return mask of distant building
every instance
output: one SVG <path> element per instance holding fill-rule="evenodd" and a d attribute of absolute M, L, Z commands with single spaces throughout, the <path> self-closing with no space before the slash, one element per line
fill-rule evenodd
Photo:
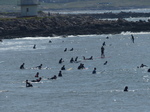
<path fill-rule="evenodd" d="M 20 4 L 19 4 L 21 7 L 21 16 L 24 17 L 25 16 L 26 17 L 33 16 L 37 16 L 38 14 L 38 10 L 39 0 L 20 0 Z"/>

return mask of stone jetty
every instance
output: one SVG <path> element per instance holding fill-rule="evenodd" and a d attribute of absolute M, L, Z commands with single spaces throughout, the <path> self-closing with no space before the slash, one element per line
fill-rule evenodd
<path fill-rule="evenodd" d="M 17 38 L 28 37 L 47 36 L 51 36 L 56 35 L 60 36 L 67 35 L 79 35 L 98 34 L 115 34 L 128 31 L 135 32 L 139 32 L 141 31 L 146 32 L 150 31 L 150 21 L 143 21 L 141 20 L 133 22 L 134 21 L 128 21 L 124 19 L 120 18 L 119 18 L 116 20 L 104 20 L 100 19 L 100 17 L 93 15 L 87 14 L 81 15 L 83 14 L 64 14 L 66 15 L 61 14 L 57 14 L 47 17 L 38 17 L 18 18 L 1 18 L 0 21 L 0 39 L 8 39 Z"/>

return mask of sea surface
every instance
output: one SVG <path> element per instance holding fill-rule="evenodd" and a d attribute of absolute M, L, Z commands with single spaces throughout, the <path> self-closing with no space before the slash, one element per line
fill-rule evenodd
<path fill-rule="evenodd" d="M 63 37 L 56 36 L 54 37 L 31 37 L 11 39 L 5 39 L 0 44 L 0 112 L 150 112 L 150 73 L 146 71 L 150 68 L 150 32 L 141 32 L 137 33 L 127 32 L 122 32 L 121 34 L 97 35 L 82 35 Z M 32 82 L 33 87 L 26 87 L 24 82 L 28 79 L 29 81 L 37 79 L 35 75 L 38 71 L 41 78 L 43 79 L 39 82 Z M 63 64 L 67 69 L 62 71 L 62 77 L 59 77 L 55 80 L 47 80 L 55 75 L 57 76 Z M 105 58 L 101 58 L 101 47 L 105 41 Z M 70 63 L 70 60 L 73 56 L 74 60 L 77 55 L 79 63 Z M 77 69 L 80 63 L 84 63 L 85 69 L 79 70 Z M 83 55 L 87 58 L 93 56 L 93 60 L 83 60 Z M 22 63 L 25 63 L 25 69 L 21 70 L 19 68 Z M 35 67 L 43 64 L 41 71 Z M 58 63 L 61 57 L 65 61 L 61 64 Z M 131 40 L 131 33 L 135 39 L 134 44 Z M 147 65 L 147 67 L 140 68 L 141 63 Z M 91 73 L 96 66 L 96 75 Z M 123 91 L 125 86 L 128 86 L 128 92 Z M 36 44 L 36 49 L 33 49 L 34 44 Z M 73 47 L 73 51 L 69 50 Z M 63 51 L 67 48 L 66 52 Z M 107 61 L 106 65 L 103 64 Z"/>
<path fill-rule="evenodd" d="M 126 12 L 141 13 L 150 13 L 150 8 L 141 8 L 143 9 L 140 8 L 138 9 L 130 9 L 116 10 L 62 10 L 50 11 L 52 10 L 48 11 L 50 10 L 44 11 L 46 13 L 50 12 L 52 14 L 56 13 L 61 14 L 94 14 L 109 13 L 115 13 Z M 146 21 L 148 21 L 150 18 L 150 17 L 132 17 L 128 18 L 124 18 L 125 20 L 130 21 L 135 21 L 133 22 L 141 20 Z M 116 20 L 119 18 L 104 18 L 101 20 Z"/>

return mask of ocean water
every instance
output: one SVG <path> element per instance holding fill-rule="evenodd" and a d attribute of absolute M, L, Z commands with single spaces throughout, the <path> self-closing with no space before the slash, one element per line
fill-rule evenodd
<path fill-rule="evenodd" d="M 142 8 L 144 9 L 138 8 L 140 9 L 129 9 L 115 10 L 74 10 L 76 11 L 68 10 L 63 10 L 49 11 L 43 11 L 46 13 L 50 12 L 51 14 L 55 13 L 64 14 L 94 14 L 109 13 L 114 13 L 127 12 L 142 13 L 150 13 L 150 9 L 148 8 Z M 141 20 L 144 21 L 148 21 L 150 18 L 150 17 L 132 17 L 128 18 L 124 18 L 125 20 L 130 21 L 135 21 L 133 22 Z M 119 18 L 102 18 L 102 20 L 116 20 Z"/>
<path fill-rule="evenodd" d="M 67 38 L 59 37 L 31 37 L 12 39 L 4 39 L 2 43 L 0 43 L 0 111 L 3 112 L 149 112 L 150 108 L 150 75 L 147 71 L 150 65 L 150 32 L 133 33 L 127 32 L 115 35 L 88 35 L 68 36 Z M 42 77 L 42 81 L 35 83 L 34 81 L 32 88 L 26 88 L 25 84 L 25 80 L 30 80 L 38 79 L 34 77 L 37 72 L 39 72 L 39 76 Z M 62 71 L 62 77 L 59 77 L 55 80 L 49 80 L 47 79 L 59 74 L 60 68 L 65 64 L 66 70 Z M 105 50 L 105 58 L 101 58 L 101 47 L 104 41 L 106 43 Z M 70 63 L 70 59 L 75 57 L 78 56 L 79 63 Z M 83 63 L 86 69 L 80 70 L 77 69 L 80 63 Z M 89 57 L 93 56 L 93 60 L 83 60 L 82 56 Z M 23 70 L 19 69 L 21 63 L 25 63 L 25 69 Z M 129 86 L 129 92 L 124 92 L 123 90 L 125 86 Z M 34 68 L 42 63 L 43 65 L 41 70 Z M 135 42 L 131 42 L 131 34 L 133 34 L 135 38 Z M 97 68 L 97 74 L 92 74 L 92 72 L 95 67 Z M 61 57 L 64 61 L 61 65 L 58 62 Z M 142 63 L 148 67 L 138 68 Z M 32 49 L 34 44 L 36 44 L 36 49 Z M 73 47 L 74 51 L 68 51 Z M 103 64 L 107 61 L 109 62 L 105 65 Z M 48 42 L 52 40 L 52 44 Z M 63 51 L 67 48 L 66 52 Z M 109 39 L 105 38 L 108 36 Z"/>

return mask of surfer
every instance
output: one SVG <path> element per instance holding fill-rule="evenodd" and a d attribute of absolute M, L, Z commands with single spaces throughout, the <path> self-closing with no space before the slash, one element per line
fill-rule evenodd
<path fill-rule="evenodd" d="M 40 76 L 39 79 L 33 80 L 30 82 L 40 82 L 42 78 Z"/>
<path fill-rule="evenodd" d="M 101 57 L 104 58 L 105 57 L 104 52 L 105 49 L 102 45 L 101 50 Z"/>
<path fill-rule="evenodd" d="M 105 46 L 106 45 L 104 41 L 102 45 Z"/>
<path fill-rule="evenodd" d="M 65 48 L 64 52 L 68 51 L 67 50 L 67 48 Z"/>
<path fill-rule="evenodd" d="M 134 44 L 134 37 L 135 36 L 131 35 L 131 39 Z"/>
<path fill-rule="evenodd" d="M 36 44 L 34 44 L 33 49 L 36 49 Z"/>
<path fill-rule="evenodd" d="M 92 74 L 96 74 L 96 69 L 95 67 L 92 73 Z"/>
<path fill-rule="evenodd" d="M 128 86 L 125 86 L 124 91 L 124 92 L 128 92 Z"/>
<path fill-rule="evenodd" d="M 70 51 L 73 51 L 73 48 L 71 48 Z"/>
<path fill-rule="evenodd" d="M 70 63 L 73 63 L 74 61 L 73 56 L 70 61 Z"/>
<path fill-rule="evenodd" d="M 105 66 L 107 64 L 107 60 L 104 64 Z"/>
<path fill-rule="evenodd" d="M 64 64 L 61 68 L 61 70 L 65 70 L 65 66 Z"/>
<path fill-rule="evenodd" d="M 29 80 L 26 80 L 26 87 L 33 87 L 33 85 L 32 84 L 27 81 Z"/>
<path fill-rule="evenodd" d="M 25 69 L 24 66 L 25 63 L 23 63 L 20 67 L 20 69 Z"/>
<path fill-rule="evenodd" d="M 84 67 L 85 69 L 84 64 L 80 63 L 80 66 L 79 64 L 78 69 L 84 69 Z"/>
<path fill-rule="evenodd" d="M 62 72 L 60 70 L 58 76 L 61 77 L 62 77 Z"/>
<path fill-rule="evenodd" d="M 101 48 L 101 57 L 104 58 L 105 57 L 104 53 L 104 49 L 105 50 L 103 46 Z"/>
<path fill-rule="evenodd" d="M 75 58 L 75 62 L 77 62 L 78 56 Z"/>
<path fill-rule="evenodd" d="M 109 39 L 108 35 L 106 38 L 107 39 Z"/>
<path fill-rule="evenodd" d="M 35 68 L 41 69 L 42 68 L 42 64 L 40 64 L 40 65 Z"/>
<path fill-rule="evenodd" d="M 145 67 L 147 67 L 147 65 L 141 64 L 140 68 Z"/>
<path fill-rule="evenodd" d="M 35 76 L 35 77 L 39 77 L 39 72 L 37 72 Z"/>
<path fill-rule="evenodd" d="M 85 56 L 83 56 L 83 60 L 93 60 L 93 56 L 92 56 L 89 58 L 85 58 Z"/>
<path fill-rule="evenodd" d="M 55 74 L 53 77 L 47 79 L 57 79 L 57 76 Z"/>
<path fill-rule="evenodd" d="M 60 63 L 64 62 L 62 58 L 59 60 L 59 64 L 62 64 Z"/>

